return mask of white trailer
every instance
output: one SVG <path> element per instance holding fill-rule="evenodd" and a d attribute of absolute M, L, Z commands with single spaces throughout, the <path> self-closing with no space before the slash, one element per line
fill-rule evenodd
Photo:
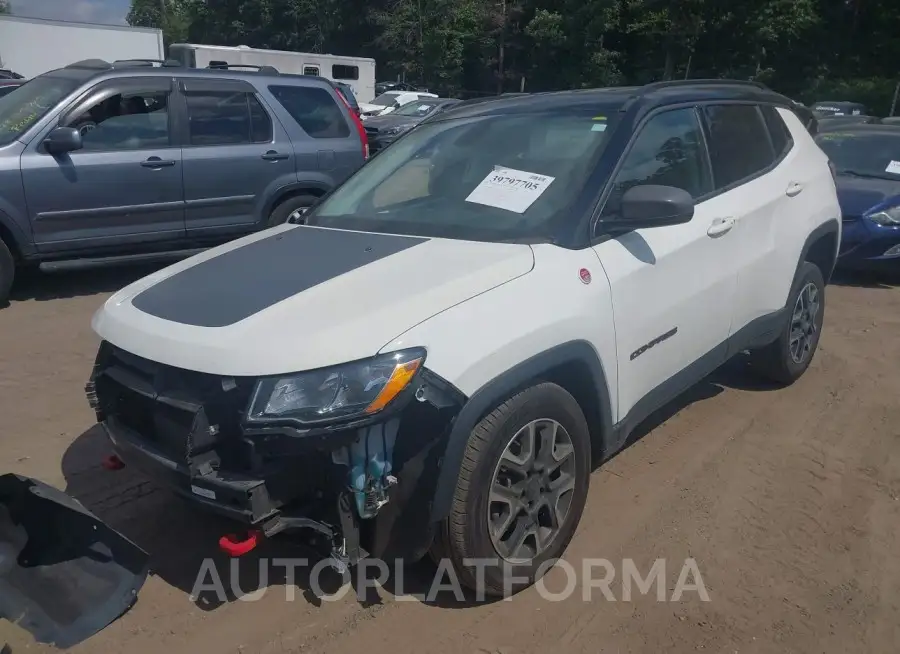
<path fill-rule="evenodd" d="M 246 46 L 219 46 L 192 44 L 172 44 L 169 48 L 169 58 L 177 60 L 188 67 L 205 68 L 220 65 L 270 66 L 283 73 L 321 76 L 336 82 L 340 82 L 350 85 L 360 104 L 370 102 L 375 96 L 375 59 L 367 58 L 262 49 L 257 49 Z"/>
<path fill-rule="evenodd" d="M 61 68 L 77 61 L 88 59 L 100 59 L 108 61 L 131 59 L 163 59 L 165 50 L 161 30 L 157 29 L 114 26 L 25 18 L 13 16 L 0 16 L 0 68 L 9 69 L 27 78 L 31 78 L 51 70 Z"/>

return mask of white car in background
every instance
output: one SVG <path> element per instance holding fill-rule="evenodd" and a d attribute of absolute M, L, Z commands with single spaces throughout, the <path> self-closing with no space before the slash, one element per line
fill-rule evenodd
<path fill-rule="evenodd" d="M 419 91 L 390 91 L 382 94 L 377 97 L 370 103 L 359 103 L 363 121 L 369 117 L 385 115 L 392 112 L 400 107 L 423 98 L 439 98 L 437 94 Z"/>

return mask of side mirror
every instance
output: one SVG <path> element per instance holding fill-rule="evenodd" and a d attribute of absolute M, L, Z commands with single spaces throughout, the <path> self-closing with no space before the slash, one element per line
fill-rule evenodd
<path fill-rule="evenodd" d="M 648 228 L 688 223 L 693 217 L 695 204 L 691 195 L 686 191 L 677 187 L 654 185 L 639 185 L 629 189 L 622 197 L 618 219 L 611 221 L 614 225 L 629 229 Z"/>
<path fill-rule="evenodd" d="M 49 153 L 54 155 L 63 154 L 82 149 L 83 145 L 82 136 L 80 132 L 76 129 L 71 127 L 57 127 L 51 131 L 43 142 L 46 149 Z"/>

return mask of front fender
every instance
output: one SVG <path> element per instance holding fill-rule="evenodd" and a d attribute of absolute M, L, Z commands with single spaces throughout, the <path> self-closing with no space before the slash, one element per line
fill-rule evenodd
<path fill-rule="evenodd" d="M 563 367 L 573 363 L 587 373 L 592 389 L 573 389 L 592 425 L 592 436 L 598 451 L 609 452 L 612 446 L 617 391 L 616 342 L 608 283 L 592 250 L 573 252 L 550 246 L 534 246 L 536 265 L 532 272 L 453 307 L 421 323 L 382 348 L 382 352 L 416 346 L 427 349 L 426 367 L 461 391 L 468 399 L 452 428 L 440 469 L 431 515 L 435 521 L 447 517 L 469 434 L 479 421 L 510 396 L 541 379 L 554 378 Z M 579 278 L 579 264 L 593 271 L 595 280 L 588 285 Z"/>

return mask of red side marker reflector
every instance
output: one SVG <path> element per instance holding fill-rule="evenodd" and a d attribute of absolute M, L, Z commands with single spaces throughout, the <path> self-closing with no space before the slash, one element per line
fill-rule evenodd
<path fill-rule="evenodd" d="M 239 557 L 244 555 L 256 548 L 261 538 L 261 532 L 256 530 L 252 530 L 245 535 L 244 539 L 235 534 L 229 534 L 221 537 L 219 541 L 219 547 L 222 552 L 231 557 Z"/>
<path fill-rule="evenodd" d="M 592 280 L 591 272 L 587 268 L 582 268 L 579 272 L 579 276 L 581 281 L 585 284 L 590 284 Z"/>
<path fill-rule="evenodd" d="M 111 471 L 115 471 L 123 469 L 125 467 L 125 463 L 117 456 L 113 454 L 107 456 L 102 459 L 101 464 L 104 469 Z"/>

